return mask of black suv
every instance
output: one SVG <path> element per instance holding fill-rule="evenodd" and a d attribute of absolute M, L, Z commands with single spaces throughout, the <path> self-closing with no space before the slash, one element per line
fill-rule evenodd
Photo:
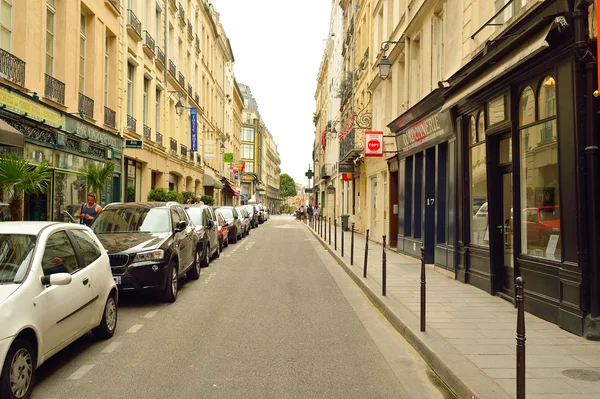
<path fill-rule="evenodd" d="M 120 290 L 158 290 L 167 302 L 175 302 L 178 291 L 178 279 L 187 273 L 188 278 L 196 280 L 200 277 L 201 250 L 198 244 L 198 236 L 192 227 L 188 216 L 180 204 L 173 202 L 166 203 L 154 202 L 145 203 L 112 203 L 107 205 L 94 221 L 91 227 L 109 254 L 112 273 Z"/>
<path fill-rule="evenodd" d="M 182 205 L 192 222 L 193 227 L 199 235 L 199 243 L 202 249 L 201 262 L 201 267 L 207 267 L 210 261 L 210 257 L 215 258 L 219 258 L 222 249 L 219 242 L 218 221 L 213 209 L 207 205 Z"/>

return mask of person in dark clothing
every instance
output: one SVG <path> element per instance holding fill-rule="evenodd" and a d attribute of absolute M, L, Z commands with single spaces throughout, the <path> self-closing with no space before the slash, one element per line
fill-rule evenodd
<path fill-rule="evenodd" d="M 82 204 L 80 210 L 76 216 L 81 219 L 81 224 L 85 224 L 89 227 L 102 209 L 102 207 L 96 203 L 96 193 L 90 192 L 87 196 L 87 203 Z"/>
<path fill-rule="evenodd" d="M 308 220 L 311 221 L 313 216 L 314 211 L 312 206 L 309 204 L 307 207 L 306 211 L 308 216 Z"/>

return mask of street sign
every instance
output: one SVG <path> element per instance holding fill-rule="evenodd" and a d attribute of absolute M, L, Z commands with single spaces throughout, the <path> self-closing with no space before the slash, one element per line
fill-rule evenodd
<path fill-rule="evenodd" d="M 370 156 L 379 157 L 383 156 L 383 132 L 370 131 L 365 132 L 364 156 Z"/>
<path fill-rule="evenodd" d="M 353 163 L 339 162 L 338 165 L 338 169 L 340 173 L 353 173 L 354 171 L 354 165 Z"/>
<path fill-rule="evenodd" d="M 232 163 L 234 160 L 234 154 L 232 153 L 224 153 L 224 162 L 228 163 Z"/>
<path fill-rule="evenodd" d="M 127 139 L 125 144 L 125 148 L 132 149 L 142 149 L 143 147 L 143 141 L 141 140 L 131 140 Z"/>
<path fill-rule="evenodd" d="M 195 108 L 191 108 L 190 113 L 190 130 L 191 142 L 190 151 L 193 152 L 197 152 L 198 150 L 197 124 L 197 109 Z"/>
<path fill-rule="evenodd" d="M 305 188 L 305 193 L 309 194 L 312 193 L 313 193 L 313 189 L 311 188 Z"/>

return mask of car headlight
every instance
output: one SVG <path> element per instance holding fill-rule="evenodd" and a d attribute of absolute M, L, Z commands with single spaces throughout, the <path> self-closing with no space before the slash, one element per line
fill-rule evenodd
<path fill-rule="evenodd" d="M 164 254 L 165 256 L 164 250 L 160 249 L 156 250 L 155 250 L 138 253 L 135 255 L 134 262 L 140 262 L 159 261 L 164 259 Z"/>

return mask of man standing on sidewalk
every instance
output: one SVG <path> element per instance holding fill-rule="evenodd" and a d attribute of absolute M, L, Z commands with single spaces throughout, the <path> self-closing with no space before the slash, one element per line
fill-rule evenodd
<path fill-rule="evenodd" d="M 310 221 L 312 221 L 313 214 L 314 212 L 313 208 L 310 203 L 307 207 L 307 213 L 309 222 Z"/>

